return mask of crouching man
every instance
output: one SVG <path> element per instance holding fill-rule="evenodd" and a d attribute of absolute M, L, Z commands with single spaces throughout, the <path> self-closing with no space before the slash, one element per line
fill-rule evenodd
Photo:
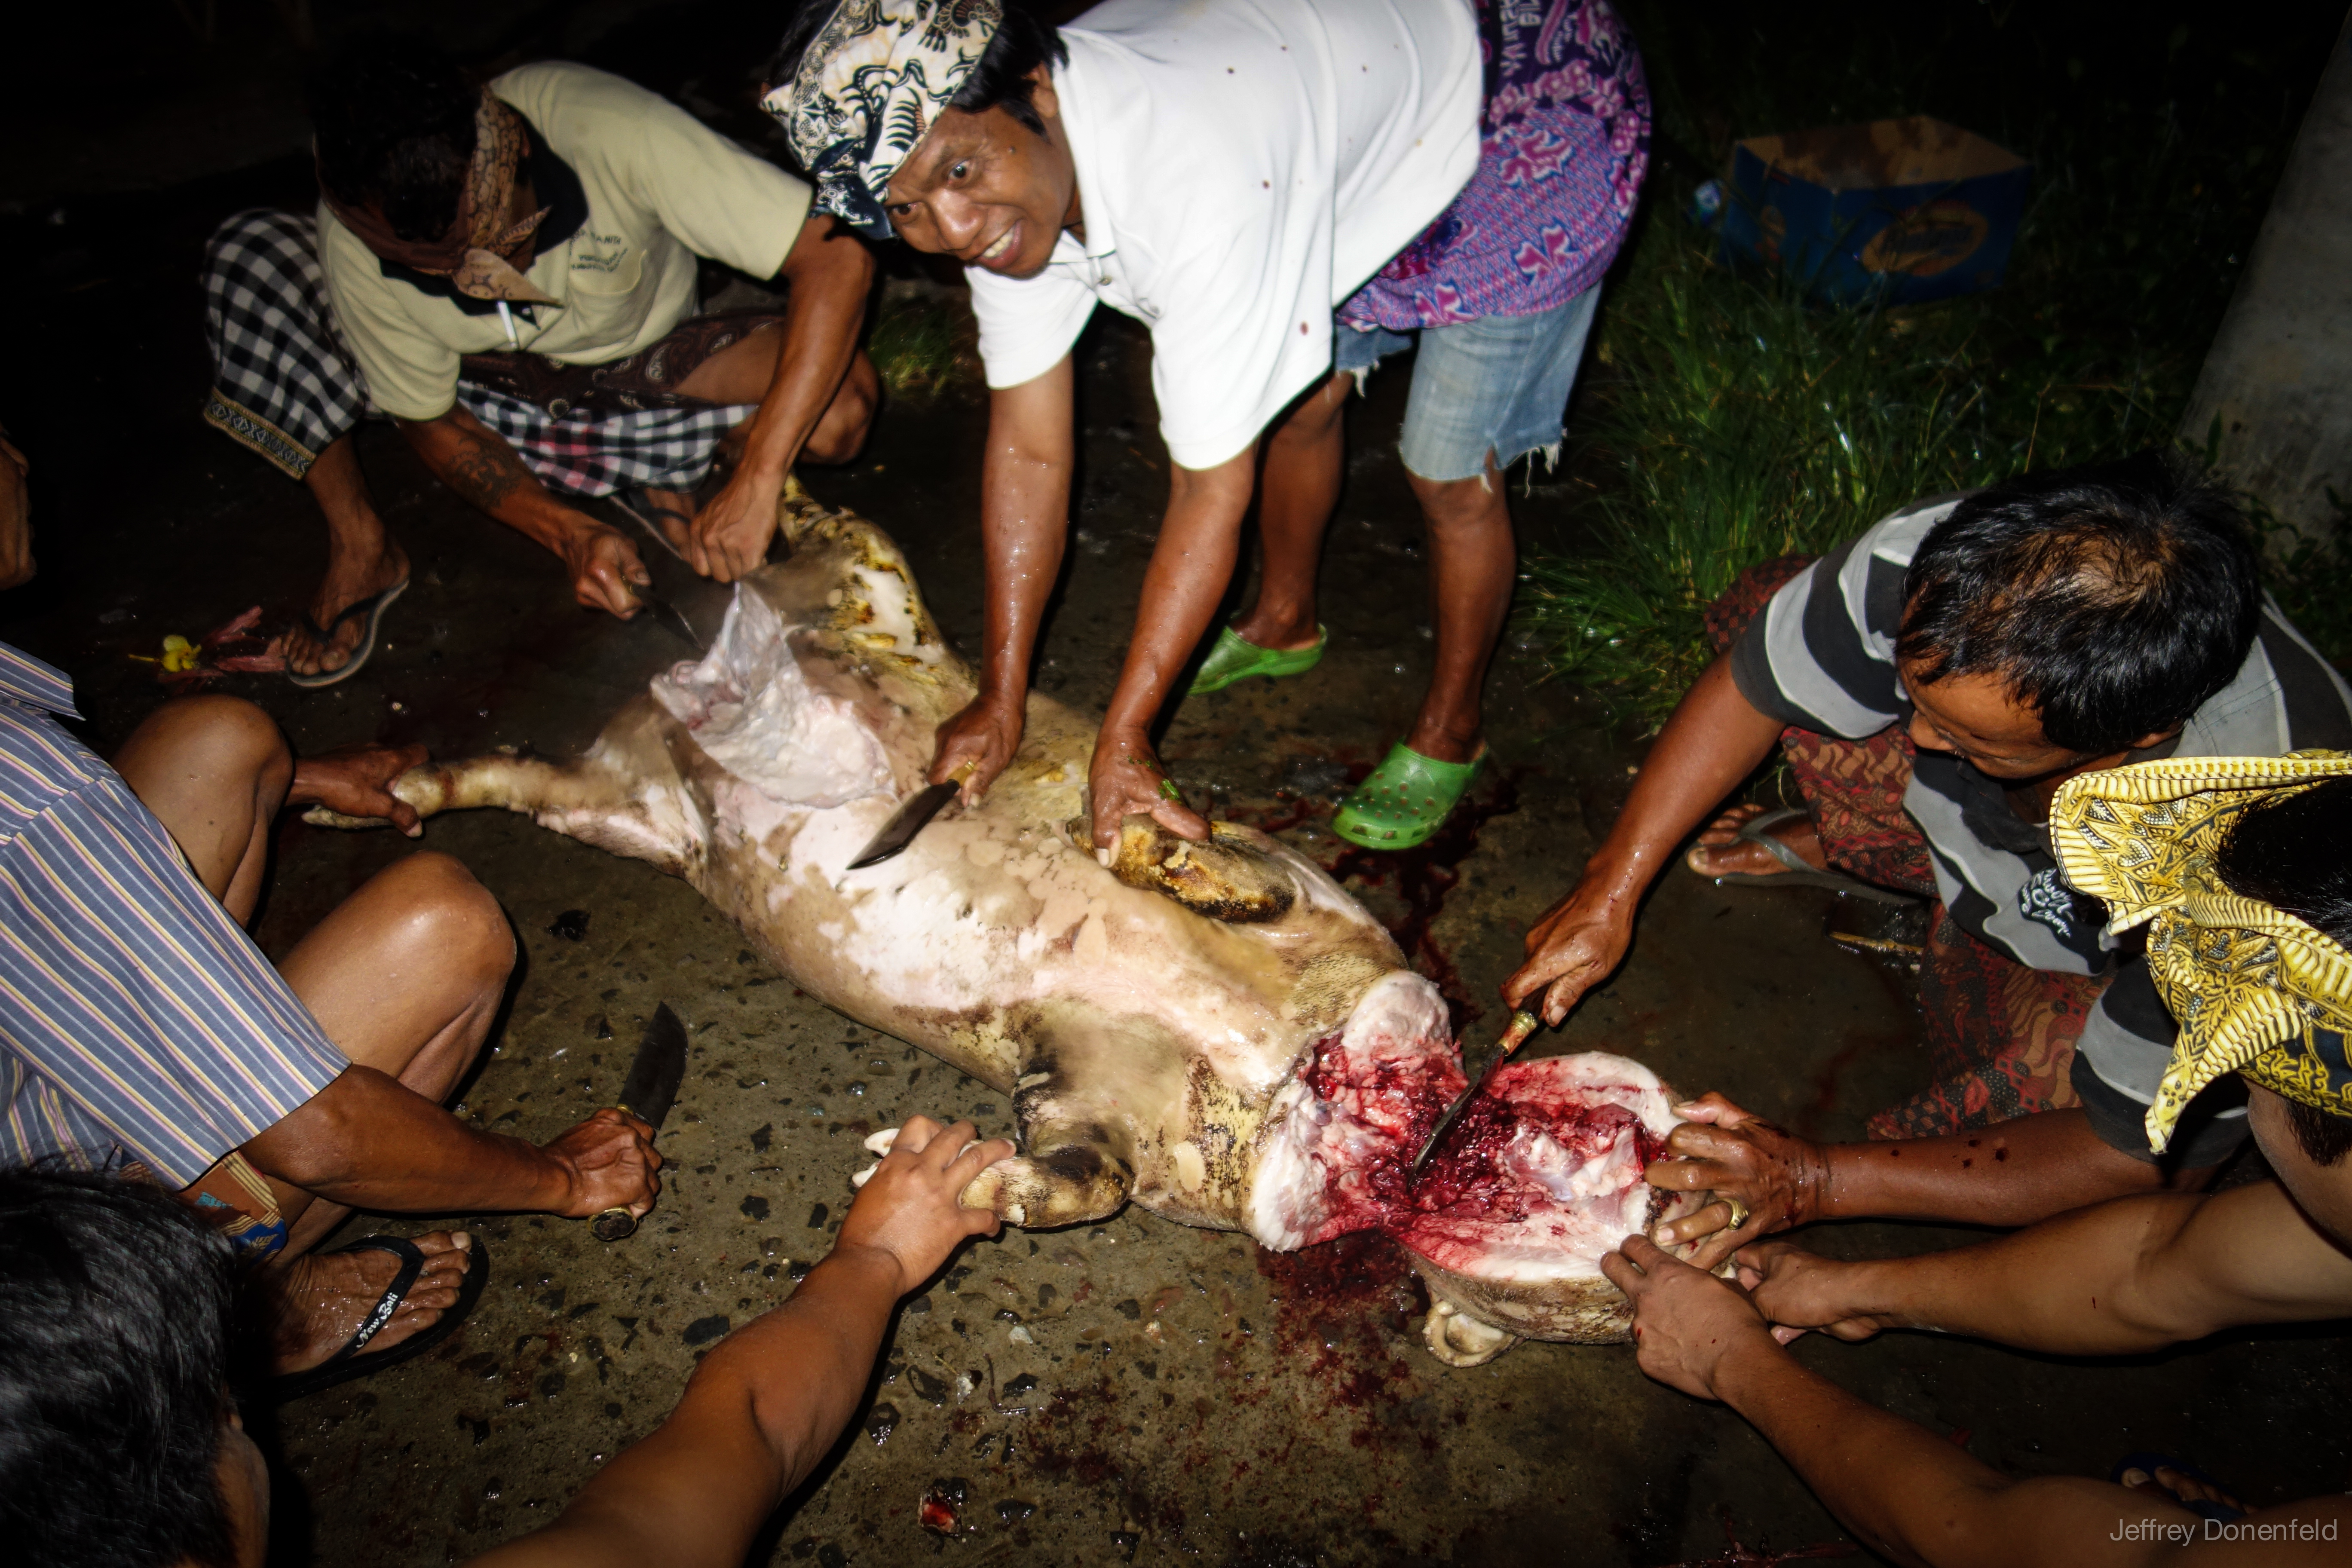
<path fill-rule="evenodd" d="M 2050 800 L 2067 781 L 2149 759 L 2279 755 L 2305 747 L 2352 747 L 2352 690 L 2264 596 L 2244 521 L 2228 499 L 2154 453 L 2083 468 L 2027 474 L 1975 493 L 1914 503 L 1817 562 L 1786 558 L 1746 576 L 1708 616 L 1722 652 L 1663 729 L 1618 821 L 1573 888 L 1527 935 L 1528 962 L 1503 987 L 1513 1005 L 1537 994 L 1555 1022 L 1622 960 L 1641 898 L 1685 837 L 1715 817 L 1685 858 L 1692 869 L 1727 885 L 1832 885 L 1854 895 L 1934 900 L 1919 984 L 1933 1086 L 1869 1121 L 1870 1142 L 1823 1148 L 1790 1138 L 1717 1097 L 1700 1103 L 1651 1176 L 1658 1185 L 1725 1194 L 1662 1239 L 1684 1241 L 1734 1222 L 1700 1254 L 1704 1265 L 1767 1231 L 1828 1217 L 1904 1216 L 2015 1226 L 2134 1190 L 2200 1187 L 2245 1138 L 2244 1106 L 2226 1085 L 2194 1106 L 2160 1155 L 2140 1125 L 2163 1075 L 2176 1029 L 2129 935 L 2063 880 L 2047 838 Z M 1776 750 L 1788 760 L 1806 806 L 1762 816 L 1747 805 L 1716 816 L 1721 801 Z"/>
<path fill-rule="evenodd" d="M 2153 986 L 2182 1028 L 2144 1126 L 2151 1145 L 2165 1150 L 2196 1100 L 2223 1086 L 2243 1093 L 2252 1136 L 2274 1177 L 2211 1195 L 2146 1193 L 2066 1214 L 1990 1243 L 1907 1258 L 1842 1263 L 1769 1242 L 1738 1255 L 1749 1297 L 1634 1237 L 1602 1268 L 1634 1300 L 1641 1365 L 1653 1376 L 1694 1395 L 1724 1400 L 1758 1427 L 1855 1536 L 1889 1562 L 1944 1568 L 2147 1568 L 2200 1563 L 2342 1564 L 2352 1535 L 2352 1499 L 2331 1495 L 2238 1516 L 2189 1474 L 2158 1468 L 2151 1478 L 2171 1497 L 2079 1478 L 2010 1479 L 1916 1425 L 1865 1405 L 1789 1356 L 1782 1342 L 1809 1329 L 1855 1341 L 1895 1326 L 1974 1336 L 2050 1355 L 2145 1354 L 2238 1326 L 2334 1321 L 2352 1312 L 2352 1076 L 2345 1052 L 2352 1006 L 2352 755 L 2316 752 L 2294 758 L 2184 758 L 2089 774 L 2060 791 L 2052 814 L 2054 844 L 2073 886 L 2106 901 L 2119 928 L 2146 924 Z"/>
<path fill-rule="evenodd" d="M 273 822 L 282 805 L 313 803 L 421 828 L 385 784 L 424 757 L 422 749 L 362 748 L 298 762 L 258 708 L 218 695 L 168 703 L 133 731 L 110 769 L 56 721 L 77 717 L 65 675 L 0 644 L 0 1163 L 47 1163 L 130 1172 L 178 1194 L 263 1273 L 277 1313 L 272 1352 L 284 1397 L 385 1364 L 435 1332 L 461 1295 L 478 1294 L 487 1266 L 463 1233 L 369 1241 L 321 1256 L 311 1249 L 353 1208 L 432 1213 L 537 1212 L 583 1218 L 617 1205 L 646 1213 L 659 1188 L 649 1127 L 605 1110 L 542 1147 L 471 1129 L 442 1107 L 480 1051 L 514 963 L 514 937 L 494 898 L 455 859 L 420 852 L 378 873 L 334 909 L 273 968 L 243 929 L 262 893 Z"/>
<path fill-rule="evenodd" d="M 100 1176 L 0 1172 L 0 1528 L 29 1561 L 61 1568 L 141 1562 L 183 1568 L 257 1568 L 265 1561 L 270 1500 L 265 1459 L 244 1430 L 230 1387 L 231 1257 L 220 1239 L 151 1193 Z M 960 1206 L 962 1189 L 1013 1145 L 913 1116 L 845 1215 L 835 1247 L 782 1305 L 726 1339 L 701 1360 L 669 1420 L 594 1475 L 552 1524 L 474 1561 L 499 1568 L 736 1568 L 766 1520 L 833 1447 L 862 1400 L 895 1303 L 923 1285 L 964 1239 L 998 1229 L 992 1212 Z"/>
<path fill-rule="evenodd" d="M 205 281 L 216 375 L 205 419 L 309 486 L 329 532 L 328 569 L 306 617 L 280 644 L 298 686 L 347 679 L 371 653 L 383 612 L 407 584 L 409 564 L 370 501 L 351 435 L 370 410 L 395 420 L 427 468 L 463 499 L 558 555 L 581 604 L 630 617 L 646 574 L 630 539 L 581 510 L 577 499 L 617 493 L 699 573 L 730 581 L 765 560 L 785 472 L 797 458 L 844 461 L 861 445 L 875 407 L 877 379 L 856 342 L 874 268 L 868 252 L 825 215 L 810 215 L 810 188 L 638 86 L 575 63 L 539 62 L 476 86 L 439 52 L 412 41 L 358 44 L 318 78 L 313 94 L 321 207 L 314 216 L 257 209 L 231 217 L 211 239 Z M 789 287 L 782 310 L 697 314 L 700 257 Z M 725 487 L 698 513 L 691 494 L 724 446 L 736 463 Z"/>

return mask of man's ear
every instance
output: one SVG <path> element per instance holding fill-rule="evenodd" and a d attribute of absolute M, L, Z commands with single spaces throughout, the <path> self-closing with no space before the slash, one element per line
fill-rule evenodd
<path fill-rule="evenodd" d="M 2129 743 L 2126 751 L 2137 752 L 2148 750 L 2178 736 L 2181 731 L 2182 726 L 2175 725 L 2164 731 L 2147 734 Z"/>
<path fill-rule="evenodd" d="M 1032 83 L 1031 104 L 1041 119 L 1050 121 L 1058 120 L 1058 97 L 1052 84 L 1051 68 L 1048 64 L 1041 63 L 1028 74 Z"/>

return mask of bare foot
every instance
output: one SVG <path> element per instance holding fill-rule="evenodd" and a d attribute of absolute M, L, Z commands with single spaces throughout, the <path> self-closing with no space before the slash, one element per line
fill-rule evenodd
<path fill-rule="evenodd" d="M 331 672 L 349 663 L 363 635 L 364 627 L 359 616 L 336 626 L 335 618 L 350 606 L 389 588 L 408 574 L 409 562 L 401 548 L 387 538 L 381 550 L 365 554 L 339 551 L 331 541 L 330 560 L 325 575 L 307 611 L 318 626 L 333 629 L 332 641 L 323 644 L 307 626 L 292 626 L 274 641 L 273 649 L 283 657 L 290 672 L 306 675 Z"/>
<path fill-rule="evenodd" d="M 273 1372 L 279 1376 L 302 1372 L 324 1363 L 348 1342 L 398 1274 L 402 1260 L 392 1253 L 373 1251 L 306 1255 L 271 1272 Z M 435 1231 L 410 1238 L 425 1256 L 426 1265 L 389 1322 L 369 1341 L 361 1357 L 389 1349 L 434 1325 L 456 1303 L 471 1253 L 470 1236 L 465 1232 Z"/>
<path fill-rule="evenodd" d="M 1742 805 L 1726 812 L 1704 831 L 1685 858 L 1685 864 L 1696 874 L 1710 879 L 1734 874 L 1766 876 L 1783 874 L 1790 869 L 1761 845 L 1737 837 L 1738 829 L 1765 812 L 1763 805 Z M 1769 830 L 1767 835 L 1788 847 L 1815 869 L 1826 869 L 1826 855 L 1811 818 L 1798 817 Z"/>
<path fill-rule="evenodd" d="M 2246 1509 L 2242 1501 L 2221 1488 L 2203 1482 L 2170 1466 L 2158 1466 L 2153 1474 L 2137 1468 L 2125 1469 L 2118 1481 L 2128 1489 L 2158 1496 L 2168 1495 L 2185 1506 L 2202 1501 L 2242 1512 Z"/>

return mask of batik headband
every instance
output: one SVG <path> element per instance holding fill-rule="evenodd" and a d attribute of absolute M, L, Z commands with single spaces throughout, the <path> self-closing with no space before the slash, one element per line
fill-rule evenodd
<path fill-rule="evenodd" d="M 351 208 L 326 193 L 325 201 L 337 218 L 380 258 L 418 271 L 446 278 L 458 291 L 478 300 L 550 304 L 559 303 L 527 280 L 534 234 L 551 210 L 550 206 L 510 225 L 506 220 L 517 170 L 529 147 L 528 127 L 520 113 L 484 89 L 477 110 L 475 148 L 467 167 L 455 220 L 441 237 L 425 242 L 402 239 L 376 208 Z"/>
<path fill-rule="evenodd" d="M 2116 932 L 2147 923 L 2147 960 L 2158 993 L 2179 1026 L 2173 1055 L 2145 1121 L 2151 1146 L 2163 1152 L 2182 1111 L 2209 1083 L 2231 1071 L 2292 1100 L 2352 1118 L 2352 1070 L 2346 1066 L 2345 1037 L 2352 1032 L 2352 952 L 2291 913 L 2231 891 L 2214 870 L 2213 858 L 2231 829 L 2248 811 L 2352 771 L 2352 752 L 2309 751 L 2279 757 L 2176 758 L 2081 774 L 2060 787 L 2051 806 L 2050 829 L 2054 853 L 2070 885 L 2107 903 Z"/>
<path fill-rule="evenodd" d="M 762 108 L 782 121 L 795 154 L 819 189 L 815 204 L 877 241 L 894 233 L 884 207 L 890 179 L 971 74 L 1002 24 L 1002 0 L 844 0 L 805 49 L 793 82 L 777 87 L 762 100 Z"/>

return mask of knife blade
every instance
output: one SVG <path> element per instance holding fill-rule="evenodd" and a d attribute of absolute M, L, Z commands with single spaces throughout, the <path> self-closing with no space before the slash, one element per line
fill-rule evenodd
<path fill-rule="evenodd" d="M 1446 1110 L 1412 1163 L 1408 1176 L 1408 1188 L 1417 1182 L 1434 1154 L 1446 1139 L 1474 1100 L 1484 1090 L 1495 1073 L 1540 1025 L 1539 1017 L 1529 1011 L 1516 1012 L 1499 1042 L 1496 1053 L 1480 1074 Z"/>
<path fill-rule="evenodd" d="M 648 1123 L 658 1132 L 677 1098 L 686 1067 L 688 1038 L 685 1025 L 666 1001 L 649 1020 L 622 1086 L 618 1107 Z M 606 1242 L 625 1238 L 635 1231 L 638 1221 L 625 1206 L 602 1211 L 592 1222 L 592 1235 Z"/>
<path fill-rule="evenodd" d="M 977 764 L 970 761 L 959 765 L 945 781 L 928 785 L 906 799 L 845 869 L 855 870 L 873 866 L 898 855 L 954 796 Z"/>
<path fill-rule="evenodd" d="M 669 601 L 643 585 L 631 584 L 635 597 L 643 607 L 651 612 L 656 621 L 679 636 L 699 654 L 708 654 L 708 647 L 686 616 Z"/>

